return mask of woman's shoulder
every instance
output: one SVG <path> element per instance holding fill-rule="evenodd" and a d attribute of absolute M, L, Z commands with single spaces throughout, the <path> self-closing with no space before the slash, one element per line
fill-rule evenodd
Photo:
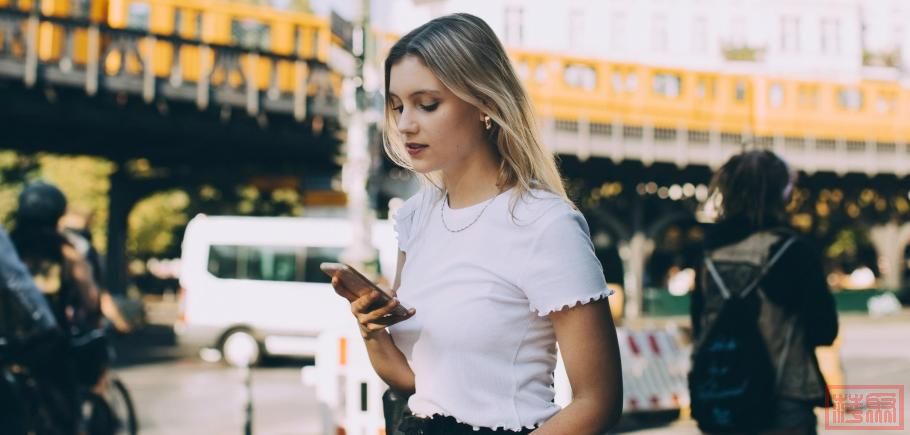
<path fill-rule="evenodd" d="M 527 191 L 514 193 L 512 200 L 513 206 L 512 213 L 515 223 L 519 225 L 530 225 L 544 227 L 556 220 L 577 218 L 580 214 L 573 204 L 563 197 L 550 191 L 539 189 L 532 189 Z"/>
<path fill-rule="evenodd" d="M 396 218 L 403 219 L 413 215 L 419 211 L 419 210 L 430 206 L 442 196 L 439 190 L 432 186 L 422 186 L 419 190 L 403 202 L 396 212 Z"/>

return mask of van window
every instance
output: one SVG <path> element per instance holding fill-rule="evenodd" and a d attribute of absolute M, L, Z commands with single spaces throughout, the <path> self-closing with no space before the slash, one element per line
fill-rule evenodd
<path fill-rule="evenodd" d="M 299 249 L 291 247 L 257 246 L 214 245 L 209 248 L 208 271 L 216 277 L 226 279 L 238 279 L 272 281 L 290 281 L 316 283 L 330 283 L 330 278 L 320 270 L 319 265 L 323 262 L 337 262 L 344 248 L 338 247 L 310 247 Z M 369 265 L 369 269 L 378 269 L 378 262 L 374 265 Z M 379 254 L 377 249 L 376 258 Z"/>
<path fill-rule="evenodd" d="M 293 248 L 277 247 L 244 247 L 239 250 L 246 250 L 247 272 L 247 279 L 274 281 L 297 281 L 297 254 Z"/>
<path fill-rule="evenodd" d="M 344 248 L 326 247 L 307 247 L 303 270 L 303 280 L 306 282 L 327 283 L 331 283 L 331 278 L 320 270 L 319 265 L 323 262 L 337 262 Z"/>

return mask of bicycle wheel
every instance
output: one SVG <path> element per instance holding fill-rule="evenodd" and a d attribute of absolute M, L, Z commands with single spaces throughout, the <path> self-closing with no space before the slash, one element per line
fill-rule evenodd
<path fill-rule="evenodd" d="M 110 382 L 108 389 L 108 404 L 112 413 L 116 420 L 116 434 L 136 435 L 138 432 L 138 422 L 133 403 L 128 391 L 123 383 L 118 378 L 113 378 Z"/>

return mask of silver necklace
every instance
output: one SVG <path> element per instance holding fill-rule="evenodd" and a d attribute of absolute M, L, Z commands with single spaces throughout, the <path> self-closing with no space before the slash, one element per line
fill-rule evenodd
<path fill-rule="evenodd" d="M 479 219 L 492 202 L 499 196 L 498 194 L 489 200 L 487 202 L 481 210 L 479 214 L 469 223 L 465 226 L 461 228 L 455 229 L 451 229 L 447 224 L 445 220 L 444 212 L 445 206 L 449 204 L 448 199 L 448 194 L 446 190 L 444 197 L 444 200 L 441 205 L 440 210 L 440 214 L 443 225 L 446 230 L 452 233 L 462 232 L 470 227 L 479 220 Z"/>

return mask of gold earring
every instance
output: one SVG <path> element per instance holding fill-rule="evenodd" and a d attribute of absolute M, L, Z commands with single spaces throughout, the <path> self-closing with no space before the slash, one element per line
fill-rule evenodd
<path fill-rule="evenodd" d="M 483 119 L 485 129 L 489 131 L 492 127 L 492 121 L 490 117 L 491 116 L 485 115 Z"/>

